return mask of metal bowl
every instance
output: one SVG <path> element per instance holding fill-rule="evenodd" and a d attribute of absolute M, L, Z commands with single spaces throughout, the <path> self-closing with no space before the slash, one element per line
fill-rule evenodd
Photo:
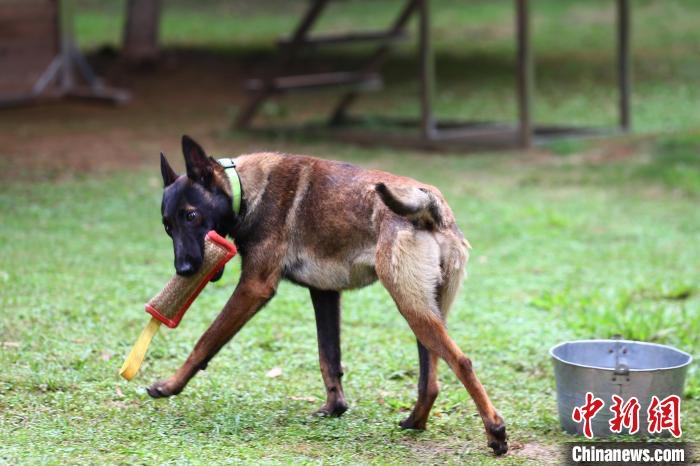
<path fill-rule="evenodd" d="M 561 426 L 568 433 L 583 435 L 583 423 L 577 423 L 571 417 L 575 407 L 584 405 L 586 393 L 590 392 L 604 401 L 605 405 L 592 420 L 592 428 L 594 437 L 611 436 L 609 422 L 613 415 L 610 409 L 613 393 L 625 401 L 635 396 L 640 403 L 639 418 L 639 430 L 635 435 L 649 435 L 647 429 L 647 410 L 653 395 L 661 400 L 670 395 L 682 396 L 686 373 L 692 357 L 686 353 L 669 346 L 635 341 L 613 339 L 609 340 L 588 340 L 565 342 L 555 346 L 549 351 L 553 360 L 557 391 L 558 410 Z M 622 433 L 628 433 L 624 428 Z"/>

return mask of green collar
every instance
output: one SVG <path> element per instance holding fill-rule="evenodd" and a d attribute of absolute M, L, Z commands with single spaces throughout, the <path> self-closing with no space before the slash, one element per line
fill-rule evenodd
<path fill-rule="evenodd" d="M 240 210 L 242 195 L 242 189 L 239 176 L 236 170 L 235 163 L 232 158 L 222 158 L 217 161 L 223 166 L 230 182 L 233 200 L 232 201 L 232 208 L 236 215 L 240 215 Z"/>

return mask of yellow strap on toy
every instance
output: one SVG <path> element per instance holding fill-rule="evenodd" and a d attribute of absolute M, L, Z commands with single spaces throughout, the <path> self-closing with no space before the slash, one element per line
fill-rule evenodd
<path fill-rule="evenodd" d="M 149 345 L 151 341 L 161 324 L 159 320 L 154 317 L 152 317 L 141 333 L 138 339 L 123 364 L 119 372 L 122 377 L 129 381 L 136 375 L 142 363 Z"/>

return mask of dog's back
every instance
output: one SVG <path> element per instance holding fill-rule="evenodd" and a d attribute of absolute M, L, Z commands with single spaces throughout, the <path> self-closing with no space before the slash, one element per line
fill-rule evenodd
<path fill-rule="evenodd" d="M 403 239 L 404 255 L 396 269 L 420 270 L 437 261 L 440 269 L 434 285 L 445 289 L 440 294 L 440 308 L 446 314 L 462 279 L 468 246 L 456 224 L 452 212 L 438 189 L 409 178 L 375 170 L 366 170 L 350 164 L 303 156 L 268 153 L 243 155 L 235 160 L 244 186 L 251 186 L 244 194 L 248 208 L 238 238 L 255 242 L 268 235 L 274 238 L 271 248 L 284 257 L 283 277 L 314 288 L 340 290 L 361 287 L 377 280 L 375 266 L 382 233 Z M 405 235 L 422 242 L 427 241 L 436 246 L 427 248 L 437 257 L 424 258 L 418 263 Z M 415 247 L 426 246 L 415 242 Z"/>

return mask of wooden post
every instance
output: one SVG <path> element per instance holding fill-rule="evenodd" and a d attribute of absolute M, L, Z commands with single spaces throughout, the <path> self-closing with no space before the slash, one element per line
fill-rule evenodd
<path fill-rule="evenodd" d="M 146 61 L 155 60 L 159 53 L 158 39 L 161 4 L 160 0 L 129 0 L 127 4 L 127 11 L 124 31 L 123 36 L 123 53 L 126 58 L 133 61 Z"/>
<path fill-rule="evenodd" d="M 631 118 L 630 103 L 631 99 L 630 46 L 630 8 L 628 0 L 617 0 L 617 52 L 619 99 L 619 116 L 621 129 L 626 132 L 631 129 Z"/>
<path fill-rule="evenodd" d="M 357 90 L 351 90 L 344 95 L 339 101 L 331 115 L 329 122 L 332 125 L 337 125 L 342 123 L 346 116 L 348 109 L 358 96 Z M 413 14 L 416 9 L 418 0 L 408 0 L 405 6 L 388 31 L 390 35 L 398 35 L 402 33 Z M 365 64 L 361 73 L 368 74 L 375 72 L 381 66 L 392 46 L 392 42 L 387 42 L 383 44 Z"/>
<path fill-rule="evenodd" d="M 296 57 L 298 51 L 312 27 L 327 4 L 329 0 L 313 0 L 310 4 L 308 9 L 297 26 L 288 45 L 284 47 L 277 68 L 280 71 L 284 70 Z M 235 122 L 235 127 L 240 128 L 245 128 L 249 126 L 253 118 L 262 104 L 271 94 L 275 76 L 268 77 L 262 89 L 253 96 L 241 110 L 238 115 Z"/>
<path fill-rule="evenodd" d="M 436 127 L 432 107 L 434 91 L 435 77 L 435 68 L 434 57 L 431 40 L 431 36 L 429 10 L 429 0 L 419 0 L 419 49 L 420 71 L 421 117 L 421 125 L 423 137 L 428 140 L 433 139 L 436 135 Z"/>
<path fill-rule="evenodd" d="M 531 109 L 532 103 L 532 96 L 534 85 L 534 70 L 531 46 L 529 12 L 529 4 L 528 0 L 515 0 L 516 4 L 516 29 L 517 51 L 517 86 L 519 121 L 518 135 L 519 145 L 523 148 L 531 148 L 533 141 L 533 129 Z"/>
<path fill-rule="evenodd" d="M 73 37 L 73 5 L 72 0 L 62 0 L 58 2 L 59 28 L 59 54 L 61 58 L 62 67 L 59 81 L 62 92 L 67 92 L 75 86 L 74 64 L 72 59 Z"/>

